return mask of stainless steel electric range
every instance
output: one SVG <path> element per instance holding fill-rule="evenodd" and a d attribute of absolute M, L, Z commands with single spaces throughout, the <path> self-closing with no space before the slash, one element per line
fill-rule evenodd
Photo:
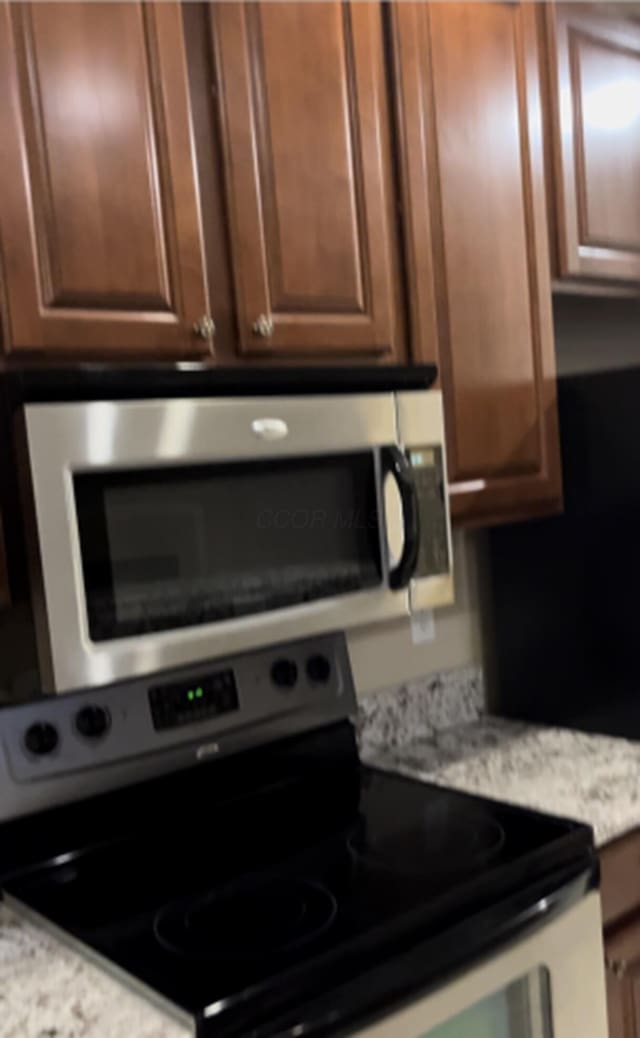
<path fill-rule="evenodd" d="M 236 717 L 236 729 L 219 740 L 247 740 L 242 720 L 252 703 L 262 703 L 262 719 L 247 721 L 254 747 L 221 759 L 214 737 L 195 745 L 192 766 L 175 769 L 167 750 L 165 775 L 136 783 L 136 757 L 129 758 L 127 786 L 5 823 L 0 830 L 0 871 L 4 896 L 16 910 L 52 930 L 162 1006 L 203 1038 L 352 1035 L 362 1038 L 445 1038 L 452 1034 L 480 1038 L 606 1038 L 596 861 L 589 828 L 431 786 L 364 765 L 359 759 L 353 722 L 356 703 L 344 636 L 335 634 L 285 644 L 173 672 L 142 684 L 86 691 L 9 709 L 2 714 L 4 780 L 20 778 L 24 788 L 42 782 L 49 768 L 51 788 L 88 742 L 108 742 L 106 731 L 118 731 L 121 747 L 130 728 L 132 749 L 145 717 L 160 743 L 167 728 L 177 726 L 192 734 L 203 719 Z M 60 733 L 60 748 L 52 756 L 33 752 L 50 727 Z M 286 735 L 286 717 L 297 714 L 296 734 Z"/>

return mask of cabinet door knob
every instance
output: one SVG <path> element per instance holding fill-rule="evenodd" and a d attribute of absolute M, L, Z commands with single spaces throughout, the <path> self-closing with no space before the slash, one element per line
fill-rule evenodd
<path fill-rule="evenodd" d="M 622 980 L 626 977 L 628 970 L 628 963 L 623 959 L 610 959 L 607 955 L 605 958 L 605 968 L 610 973 L 618 980 Z"/>
<path fill-rule="evenodd" d="M 194 323 L 193 328 L 194 333 L 199 337 L 205 340 L 212 340 L 215 334 L 215 323 L 211 316 L 204 314 L 198 321 Z"/>
<path fill-rule="evenodd" d="M 265 314 L 260 314 L 252 326 L 253 333 L 257 336 L 264 338 L 270 338 L 273 333 L 273 321 L 271 317 Z"/>

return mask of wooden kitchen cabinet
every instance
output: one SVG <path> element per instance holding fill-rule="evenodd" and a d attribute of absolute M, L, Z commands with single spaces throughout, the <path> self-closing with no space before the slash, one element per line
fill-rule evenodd
<path fill-rule="evenodd" d="M 196 335 L 193 325 L 209 313 L 194 162 L 187 71 L 180 3 L 0 3 L 0 228 L 4 290 L 1 303 L 5 350 L 59 355 L 181 357 L 210 351 L 207 324 L 200 328 L 205 337 Z"/>
<path fill-rule="evenodd" d="M 600 854 L 601 876 L 601 896 L 604 931 L 604 945 L 610 1038 L 640 1038 L 640 829 L 623 836 L 604 847 Z"/>
<path fill-rule="evenodd" d="M 397 81 L 400 170 L 407 251 L 406 259 L 414 357 L 438 363 L 445 403 L 453 518 L 468 524 L 481 524 L 553 511 L 562 504 L 541 113 L 541 89 L 535 5 L 524 3 L 473 3 L 391 4 L 395 76 Z"/>
<path fill-rule="evenodd" d="M 606 845 L 600 853 L 601 871 L 601 896 L 604 927 L 608 928 L 617 924 L 623 919 L 637 912 L 640 916 L 640 830 L 635 830 Z"/>
<path fill-rule="evenodd" d="M 607 996 L 610 1038 L 640 1038 L 640 914 L 626 922 L 619 928 L 605 936 L 605 953 Z"/>
<path fill-rule="evenodd" d="M 10 4 L 0 0 L 0 315 L 10 363 L 35 360 L 204 357 L 222 363 L 436 361 L 445 401 L 453 517 L 459 522 L 481 525 L 554 511 L 561 501 L 541 105 L 539 13 L 528 3 L 457 3 L 299 2 L 195 5 L 101 2 Z M 222 328 L 216 357 L 208 317 L 213 308 Z"/>
<path fill-rule="evenodd" d="M 211 4 L 211 24 L 223 150 L 231 257 L 236 296 L 239 351 L 246 356 L 351 356 L 369 359 L 398 360 L 404 352 L 400 321 L 396 220 L 383 33 L 383 5 L 376 3 L 285 3 Z"/>
<path fill-rule="evenodd" d="M 619 4 L 615 5 L 616 13 L 590 5 L 567 3 L 545 5 L 550 83 L 549 130 L 554 169 L 552 178 L 556 227 L 557 271 L 561 279 L 640 282 L 640 22 L 621 17 Z"/>

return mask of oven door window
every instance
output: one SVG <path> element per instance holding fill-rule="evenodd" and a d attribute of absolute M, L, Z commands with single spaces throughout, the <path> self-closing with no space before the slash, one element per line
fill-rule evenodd
<path fill-rule="evenodd" d="M 469 1008 L 454 1016 L 447 1022 L 423 1033 L 419 1038 L 553 1038 L 551 1023 L 551 1006 L 549 976 L 547 969 L 542 967 L 485 998 Z"/>
<path fill-rule="evenodd" d="M 321 457 L 232 464 L 75 474 L 74 483 L 90 637 L 98 641 L 231 619 L 375 587 L 382 581 L 380 542 L 376 495 L 376 471 L 373 451 Z"/>

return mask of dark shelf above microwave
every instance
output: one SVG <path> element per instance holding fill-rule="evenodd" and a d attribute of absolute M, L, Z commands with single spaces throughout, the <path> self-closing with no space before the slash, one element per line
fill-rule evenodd
<path fill-rule="evenodd" d="M 357 366 L 214 368 L 191 364 L 130 367 L 88 364 L 69 367 L 56 367 L 7 373 L 4 377 L 7 393 L 14 406 L 22 403 L 103 400 L 116 400 L 184 397 L 262 396 L 379 393 L 429 389 L 438 377 L 436 365 L 396 366 Z"/>

